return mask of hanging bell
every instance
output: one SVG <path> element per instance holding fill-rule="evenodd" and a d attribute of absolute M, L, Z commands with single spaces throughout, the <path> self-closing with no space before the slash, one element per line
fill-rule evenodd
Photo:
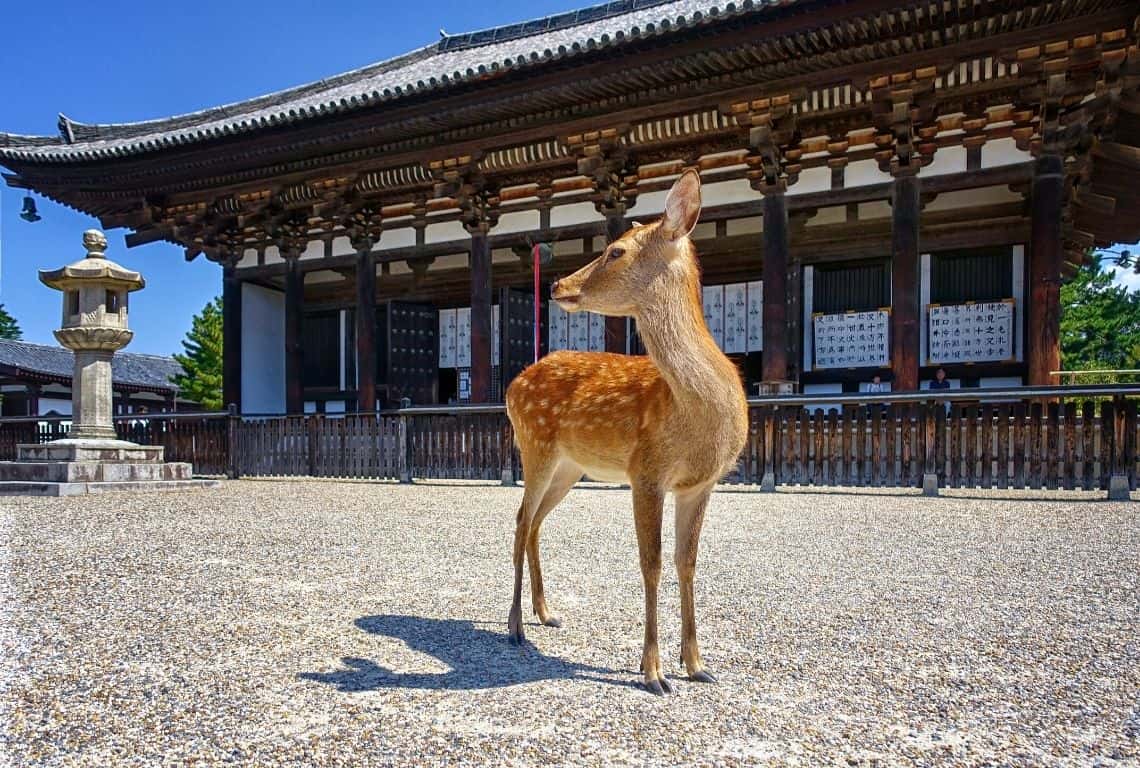
<path fill-rule="evenodd" d="M 40 220 L 41 218 L 37 211 L 34 198 L 30 196 L 25 196 L 23 200 L 23 211 L 19 214 L 20 218 L 28 222 L 35 222 Z"/>

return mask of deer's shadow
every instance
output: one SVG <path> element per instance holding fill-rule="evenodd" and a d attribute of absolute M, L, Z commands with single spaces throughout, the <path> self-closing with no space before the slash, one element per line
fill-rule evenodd
<path fill-rule="evenodd" d="M 520 647 L 510 645 L 505 634 L 482 628 L 471 620 L 439 619 L 402 615 L 363 616 L 354 622 L 357 627 L 369 633 L 401 640 L 411 649 L 434 657 L 447 671 L 399 673 L 373 660 L 356 657 L 341 658 L 345 669 L 328 672 L 302 672 L 297 677 L 334 686 L 341 692 L 358 692 L 392 688 L 419 689 L 477 690 L 497 688 L 544 680 L 579 679 L 629 686 L 634 683 L 600 676 L 614 674 L 613 670 L 567 661 L 545 655 L 528 642 Z"/>

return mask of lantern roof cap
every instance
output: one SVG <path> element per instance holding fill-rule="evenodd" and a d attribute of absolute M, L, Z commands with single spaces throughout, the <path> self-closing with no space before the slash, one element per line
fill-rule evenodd
<path fill-rule="evenodd" d="M 56 289 L 63 290 L 92 284 L 123 288 L 129 291 L 139 290 L 145 286 L 145 282 L 140 273 L 122 266 L 106 258 L 105 253 L 108 243 L 104 233 L 96 229 L 86 230 L 83 236 L 83 244 L 87 251 L 85 257 L 64 267 L 53 270 L 39 270 L 39 278 L 42 283 Z"/>

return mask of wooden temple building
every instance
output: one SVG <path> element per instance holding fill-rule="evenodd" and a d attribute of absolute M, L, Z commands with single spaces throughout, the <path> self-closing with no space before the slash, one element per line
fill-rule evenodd
<path fill-rule="evenodd" d="M 1131 0 L 671 0 L 620 0 L 578 11 L 442 39 L 409 54 L 301 87 L 188 115 L 131 124 L 84 124 L 61 116 L 58 136 L 0 135 L 0 163 L 10 170 L 7 182 L 95 216 L 105 228 L 126 228 L 128 246 L 166 240 L 219 265 L 225 278 L 225 399 L 248 413 L 366 410 L 410 399 L 415 404 L 495 401 L 510 378 L 533 359 L 533 243 L 552 243 L 553 262 L 541 270 L 542 288 L 590 260 L 631 221 L 658 216 L 671 181 L 687 166 L 701 169 L 705 212 L 694 236 L 704 270 L 706 320 L 749 384 L 811 392 L 852 392 L 878 374 L 896 391 L 919 389 L 941 365 L 958 386 L 1058 383 L 1060 284 L 1094 246 L 1140 240 L 1140 6 Z M 563 313 L 541 300 L 541 347 L 639 352 L 634 322 Z"/>

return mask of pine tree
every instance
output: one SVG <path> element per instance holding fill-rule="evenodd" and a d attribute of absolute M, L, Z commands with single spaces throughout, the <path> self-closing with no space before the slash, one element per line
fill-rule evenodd
<path fill-rule="evenodd" d="M 1095 261 L 1083 266 L 1061 289 L 1061 332 L 1062 362 L 1064 370 L 1134 369 L 1140 362 L 1140 294 L 1114 282 L 1112 274 Z"/>
<path fill-rule="evenodd" d="M 175 376 L 174 381 L 179 387 L 181 396 L 198 403 L 205 409 L 218 410 L 222 409 L 223 330 L 222 299 L 218 297 L 206 305 L 202 311 L 193 318 L 191 329 L 182 343 L 186 354 L 175 354 L 174 358 L 182 367 L 183 373 Z"/>
<path fill-rule="evenodd" d="M 18 340 L 22 338 L 22 332 L 17 322 L 4 308 L 3 304 L 0 304 L 0 339 L 14 340 Z"/>

